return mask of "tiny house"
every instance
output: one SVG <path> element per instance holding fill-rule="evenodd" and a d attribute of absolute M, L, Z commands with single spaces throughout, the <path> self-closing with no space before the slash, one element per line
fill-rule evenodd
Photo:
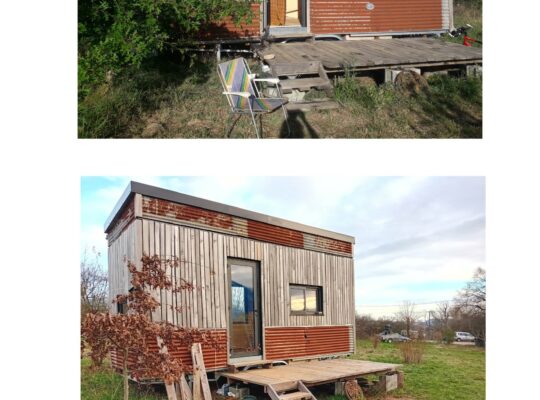
<path fill-rule="evenodd" d="M 353 353 L 355 333 L 353 237 L 338 233 L 131 181 L 104 226 L 108 242 L 109 294 L 111 299 L 130 290 L 130 281 L 126 267 L 126 259 L 137 261 L 145 254 L 178 259 L 179 266 L 172 278 L 178 282 L 187 281 L 196 286 L 194 291 L 164 291 L 155 294 L 161 305 L 153 316 L 154 320 L 170 322 L 179 326 L 212 331 L 222 344 L 220 351 L 202 346 L 207 369 L 216 371 L 241 362 L 275 361 L 319 358 Z M 173 354 L 187 365 L 191 364 L 190 352 L 186 349 Z M 118 366 L 118 361 L 113 354 L 113 365 Z M 121 312 L 111 305 L 111 312 Z"/>
<path fill-rule="evenodd" d="M 205 31 L 205 39 L 223 40 L 230 39 L 259 39 L 263 37 L 284 37 L 302 34 L 333 34 L 351 38 L 365 36 L 397 36 L 423 34 L 440 34 L 453 29 L 453 0 L 342 0 L 338 1 L 326 0 L 263 0 L 261 3 L 252 3 L 253 19 L 237 27 L 230 18 L 211 24 Z"/>

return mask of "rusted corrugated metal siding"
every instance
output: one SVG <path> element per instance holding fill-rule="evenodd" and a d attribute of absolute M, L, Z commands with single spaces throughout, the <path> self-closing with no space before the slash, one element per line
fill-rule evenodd
<path fill-rule="evenodd" d="M 239 26 L 234 23 L 232 17 L 228 17 L 218 22 L 212 23 L 201 31 L 201 39 L 230 39 L 241 38 L 260 37 L 260 3 L 251 4 L 251 7 L 253 14 L 251 21 L 244 21 Z"/>
<path fill-rule="evenodd" d="M 265 358 L 268 360 L 274 360 L 289 359 L 340 353 L 347 353 L 352 352 L 350 342 L 352 326 L 320 326 L 318 327 L 267 327 L 265 330 Z"/>
<path fill-rule="evenodd" d="M 310 4 L 311 32 L 316 33 L 354 33 L 377 32 L 405 32 L 439 30 L 443 29 L 442 0 L 374 0 L 370 1 L 375 7 L 371 11 L 366 8 L 368 1 L 348 0 L 331 1 L 327 0 L 311 0 Z"/>
<path fill-rule="evenodd" d="M 220 348 L 216 350 L 209 345 L 202 344 L 202 348 L 205 366 L 206 370 L 213 370 L 222 369 L 227 366 L 227 335 L 226 330 L 211 330 L 218 343 Z M 192 369 L 192 359 L 190 347 L 186 345 L 176 346 L 169 349 L 169 354 L 175 358 L 181 360 L 182 363 L 188 371 Z M 113 350 L 110 355 L 113 368 L 120 370 L 122 369 L 122 356 L 118 352 Z M 148 348 L 152 351 L 158 352 L 159 348 L 156 340 L 149 340 Z M 128 356 L 129 363 L 133 364 L 135 360 L 132 355 Z M 147 378 L 156 378 L 154 377 L 144 377 Z"/>
<path fill-rule="evenodd" d="M 206 228 L 214 228 L 219 231 L 256 240 L 297 248 L 326 252 L 334 254 L 352 256 L 352 243 L 307 233 L 266 223 L 233 216 L 188 205 L 180 204 L 165 200 L 144 196 L 142 200 L 142 210 L 143 216 L 164 218 L 168 221 L 182 221 Z"/>

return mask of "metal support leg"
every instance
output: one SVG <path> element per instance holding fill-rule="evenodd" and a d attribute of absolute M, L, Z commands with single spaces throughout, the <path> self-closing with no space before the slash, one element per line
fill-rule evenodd
<path fill-rule="evenodd" d="M 256 121 L 255 116 L 253 112 L 252 103 L 251 104 L 252 99 L 250 98 L 248 101 L 249 109 L 251 114 L 253 125 L 255 129 L 257 137 L 258 138 L 260 139 L 259 130 L 258 130 Z"/>
<path fill-rule="evenodd" d="M 255 129 L 257 137 L 258 138 L 260 139 L 260 136 L 256 121 L 255 116 L 253 112 L 251 112 L 251 114 L 253 125 Z"/>
<path fill-rule="evenodd" d="M 215 46 L 216 57 L 218 64 L 221 60 L 221 44 L 219 43 Z"/>

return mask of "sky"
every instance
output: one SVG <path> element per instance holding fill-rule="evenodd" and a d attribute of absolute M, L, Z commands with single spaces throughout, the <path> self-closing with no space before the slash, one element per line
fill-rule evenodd
<path fill-rule="evenodd" d="M 485 268 L 485 179 L 481 177 L 326 177 L 82 177 L 81 182 L 81 259 L 94 257 L 93 251 L 99 253 L 101 263 L 107 268 L 107 245 L 104 232 L 104 223 L 130 180 L 148 184 L 349 235 L 355 236 L 355 307 L 357 312 L 375 317 L 393 317 L 404 301 L 414 302 L 420 320 L 431 310 L 435 310 L 439 302 L 452 300 L 458 291 L 471 279 L 475 269 L 479 267 Z"/>

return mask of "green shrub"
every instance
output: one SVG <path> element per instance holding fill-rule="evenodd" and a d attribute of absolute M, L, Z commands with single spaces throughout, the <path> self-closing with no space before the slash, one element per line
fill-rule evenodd
<path fill-rule="evenodd" d="M 474 102 L 481 102 L 482 98 L 482 81 L 481 77 L 476 77 L 458 78 L 445 75 L 433 75 L 428 80 L 430 87 L 430 94 L 442 96 L 446 98 L 460 98 Z"/>
<path fill-rule="evenodd" d="M 455 335 L 455 333 L 453 330 L 449 329 L 448 329 L 443 332 L 443 342 L 447 344 L 449 344 L 453 343 Z"/>
<path fill-rule="evenodd" d="M 387 84 L 379 86 L 374 85 L 364 86 L 366 85 L 361 85 L 351 76 L 347 76 L 337 83 L 335 89 L 335 96 L 337 100 L 343 103 L 351 103 L 356 104 L 364 108 L 372 109 L 381 107 L 395 103 L 399 98 L 392 84 Z"/>
<path fill-rule="evenodd" d="M 232 16 L 236 22 L 251 18 L 250 0 L 105 0 L 89 1 L 79 0 L 78 46 L 79 68 L 78 76 L 79 82 L 79 98 L 88 95 L 91 89 L 105 81 L 107 75 L 119 73 L 129 66 L 140 66 L 142 62 L 160 53 L 164 50 L 177 48 L 179 44 L 190 40 L 208 23 L 219 20 L 226 16 Z"/>

